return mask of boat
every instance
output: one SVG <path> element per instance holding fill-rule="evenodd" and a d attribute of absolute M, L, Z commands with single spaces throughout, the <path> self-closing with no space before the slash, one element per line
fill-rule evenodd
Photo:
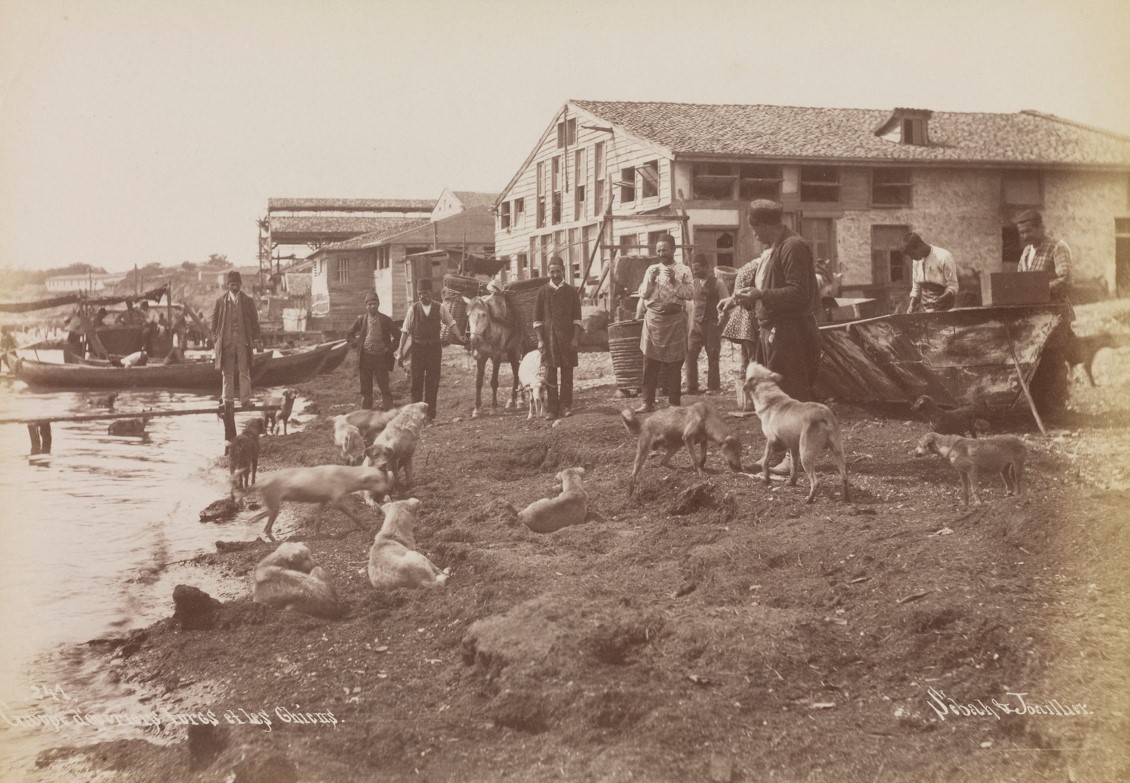
<path fill-rule="evenodd" d="M 313 378 L 324 364 L 333 348 L 332 343 L 323 343 L 312 347 L 291 352 L 267 352 L 272 358 L 266 370 L 256 383 L 260 386 L 283 386 L 301 383 Z"/>
<path fill-rule="evenodd" d="M 1061 305 L 1045 304 L 962 308 L 946 311 L 897 314 L 820 327 L 822 354 L 816 385 L 817 396 L 850 402 L 906 403 L 928 394 L 944 407 L 973 404 L 988 412 L 1027 410 L 1029 404 L 1019 381 L 1021 375 L 1041 408 L 1063 403 L 1067 377 L 1062 351 L 1068 328 L 1067 310 Z"/>
<path fill-rule="evenodd" d="M 347 341 L 343 340 L 331 344 L 331 350 L 319 371 L 319 374 L 327 374 L 338 368 L 345 360 L 348 354 L 349 346 Z"/>
<path fill-rule="evenodd" d="M 10 355 L 12 374 L 33 389 L 44 390 L 73 389 L 119 389 L 142 388 L 177 389 L 220 393 L 222 385 L 222 374 L 212 359 L 174 364 L 151 364 L 135 367 L 120 367 L 83 364 L 63 364 L 42 362 L 19 356 L 12 361 Z M 253 384 L 257 384 L 274 359 L 268 354 L 260 354 L 253 357 L 251 373 Z"/>

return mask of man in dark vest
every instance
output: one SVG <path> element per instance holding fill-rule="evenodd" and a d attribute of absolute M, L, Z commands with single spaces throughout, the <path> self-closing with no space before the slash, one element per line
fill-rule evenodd
<path fill-rule="evenodd" d="M 242 282 L 240 272 L 232 270 L 227 273 L 227 292 L 216 300 L 211 317 L 211 329 L 215 352 L 215 366 L 222 371 L 222 397 L 226 407 L 234 405 L 235 389 L 235 376 L 238 371 L 240 401 L 245 408 L 251 406 L 251 371 L 253 344 L 260 339 L 260 327 L 254 301 L 241 290 Z"/>
<path fill-rule="evenodd" d="M 564 262 L 559 256 L 550 258 L 548 269 L 550 282 L 538 290 L 534 304 L 533 327 L 537 335 L 542 365 L 545 369 L 548 389 L 548 402 L 547 419 L 570 415 L 573 404 L 573 371 L 578 362 L 577 357 L 582 326 L 580 298 L 576 289 L 565 282 Z M 558 386 L 558 371 L 560 371 L 560 386 Z"/>
<path fill-rule="evenodd" d="M 402 368 L 406 358 L 410 359 L 411 394 L 413 402 L 427 401 L 429 407 L 427 420 L 434 421 L 437 410 L 437 401 L 442 355 L 441 327 L 446 325 L 460 342 L 466 342 L 463 334 L 448 312 L 432 299 L 432 284 L 429 278 L 417 282 L 418 301 L 410 307 L 403 323 L 398 354 Z"/>
<path fill-rule="evenodd" d="M 697 253 L 692 264 L 694 291 L 693 314 L 684 369 L 687 394 L 699 394 L 698 358 L 704 348 L 708 363 L 707 388 L 709 392 L 720 392 L 720 371 L 721 331 L 718 318 L 718 303 L 728 297 L 727 285 L 715 276 L 705 255 Z"/>
<path fill-rule="evenodd" d="M 348 333 L 349 344 L 358 350 L 360 382 L 363 409 L 372 409 L 374 379 L 381 396 L 381 410 L 389 410 L 393 405 L 393 399 L 390 391 L 389 374 L 395 363 L 395 352 L 401 335 L 390 317 L 379 312 L 379 296 L 374 292 L 368 292 L 365 297 L 366 312 L 355 319 Z"/>

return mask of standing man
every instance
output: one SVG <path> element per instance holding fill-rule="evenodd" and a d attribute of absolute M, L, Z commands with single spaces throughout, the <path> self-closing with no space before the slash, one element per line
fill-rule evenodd
<path fill-rule="evenodd" d="M 1051 301 L 1068 305 L 1068 321 L 1074 321 L 1075 315 L 1070 305 L 1069 295 L 1072 278 L 1072 258 L 1070 249 L 1066 243 L 1053 237 L 1046 232 L 1041 215 L 1038 211 L 1028 210 L 1019 215 L 1016 222 L 1021 242 L 1025 245 L 1017 268 L 1017 272 L 1030 272 L 1049 271 L 1054 275 L 1049 284 Z"/>
<path fill-rule="evenodd" d="M 216 300 L 211 317 L 211 328 L 215 351 L 215 366 L 223 372 L 222 395 L 226 411 L 234 409 L 235 381 L 237 371 L 241 405 L 247 407 L 251 405 L 251 369 L 253 345 L 260 338 L 260 328 L 254 301 L 241 290 L 242 282 L 240 272 L 233 270 L 227 273 L 228 291 Z"/>
<path fill-rule="evenodd" d="M 687 266 L 674 261 L 675 240 L 671 234 L 664 234 L 657 240 L 656 249 L 659 262 L 648 267 L 638 293 L 644 312 L 644 321 L 641 339 L 641 350 L 643 354 L 643 404 L 637 408 L 637 412 L 652 412 L 655 408 L 655 394 L 661 372 L 664 378 L 669 402 L 672 406 L 680 406 L 680 371 L 687 353 L 687 322 L 686 303 L 694 298 L 694 290 L 691 271 Z"/>
<path fill-rule="evenodd" d="M 381 395 L 381 410 L 389 410 L 393 405 L 393 399 L 390 391 L 389 374 L 395 363 L 395 352 L 401 335 L 390 317 L 379 312 L 379 296 L 374 292 L 368 292 L 364 298 L 366 313 L 356 318 L 349 330 L 348 337 L 350 345 L 358 350 L 359 360 L 360 388 L 363 409 L 373 409 L 373 384 L 375 380 Z"/>
<path fill-rule="evenodd" d="M 952 254 L 945 249 L 927 244 L 916 232 L 910 232 L 903 238 L 903 253 L 912 260 L 912 284 L 907 311 L 913 313 L 920 309 L 928 312 L 949 310 L 955 305 L 958 289 L 956 265 Z"/>
<path fill-rule="evenodd" d="M 432 300 L 432 280 L 424 279 L 417 282 L 418 300 L 407 312 L 400 337 L 399 362 L 403 368 L 406 357 L 410 357 L 411 394 L 413 402 L 427 401 L 429 408 L 427 417 L 429 422 L 435 420 L 442 355 L 441 326 L 446 326 L 462 344 L 466 342 L 463 334 L 448 312 Z"/>
<path fill-rule="evenodd" d="M 708 362 L 707 392 L 720 392 L 720 368 L 721 332 L 718 319 L 718 304 L 729 296 L 724 282 L 715 277 L 705 255 L 697 253 L 692 264 L 693 286 L 694 290 L 693 313 L 687 354 L 684 367 L 686 380 L 686 394 L 699 395 L 698 372 L 698 358 L 704 347 Z"/>
<path fill-rule="evenodd" d="M 560 257 L 554 256 L 549 261 L 548 270 L 550 282 L 538 290 L 534 304 L 533 327 L 537 336 L 542 365 L 545 369 L 548 388 L 548 404 L 547 419 L 570 416 L 573 403 L 573 371 L 579 362 L 577 358 L 582 327 L 580 298 L 576 289 L 565 282 L 564 262 Z M 558 387 L 558 370 L 560 370 L 560 387 Z"/>

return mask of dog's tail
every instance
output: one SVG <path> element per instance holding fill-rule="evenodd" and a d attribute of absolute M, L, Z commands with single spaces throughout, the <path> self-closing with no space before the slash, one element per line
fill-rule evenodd
<path fill-rule="evenodd" d="M 624 425 L 630 434 L 638 436 L 641 430 L 641 425 L 633 410 L 629 408 L 625 408 L 620 413 Z"/>

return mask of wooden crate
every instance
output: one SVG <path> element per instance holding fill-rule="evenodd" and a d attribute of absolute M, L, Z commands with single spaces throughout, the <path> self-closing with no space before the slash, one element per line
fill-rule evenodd
<path fill-rule="evenodd" d="M 1053 274 L 1047 271 L 1040 272 L 1007 272 L 984 274 L 981 279 L 982 306 L 1008 305 L 1043 304 L 1051 302 L 1049 285 Z"/>

